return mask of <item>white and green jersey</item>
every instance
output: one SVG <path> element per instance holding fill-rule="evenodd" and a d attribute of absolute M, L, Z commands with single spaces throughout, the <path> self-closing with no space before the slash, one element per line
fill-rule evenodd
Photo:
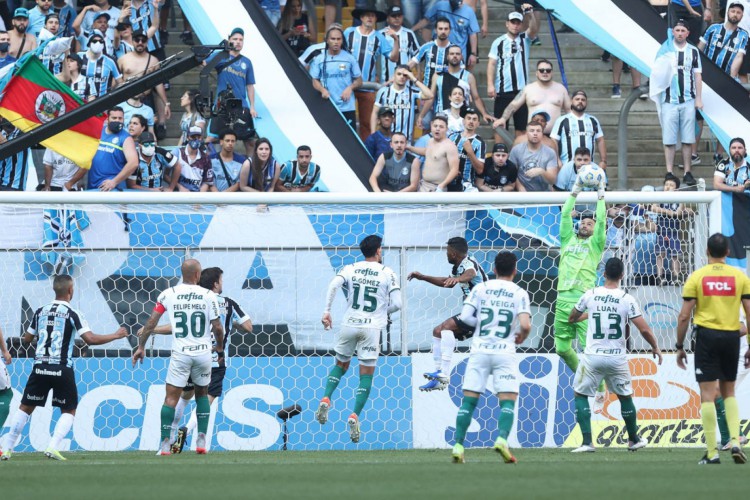
<path fill-rule="evenodd" d="M 397 276 L 391 269 L 379 263 L 370 261 L 362 261 L 345 267 L 337 274 L 337 278 L 344 279 L 343 288 L 347 298 L 348 307 L 342 325 L 355 327 L 381 329 L 387 327 L 388 315 L 388 309 L 391 293 L 400 289 Z"/>
<path fill-rule="evenodd" d="M 530 302 L 528 293 L 516 284 L 508 280 L 493 279 L 475 286 L 463 304 L 474 308 L 477 319 L 477 323 L 471 346 L 471 353 L 507 354 L 516 353 L 515 335 L 519 328 L 518 316 L 523 313 L 530 314 Z"/>
<path fill-rule="evenodd" d="M 625 331 L 629 321 L 642 315 L 641 309 L 636 301 L 632 296 L 621 289 L 611 289 L 603 287 L 597 287 L 587 291 L 574 307 L 581 313 L 588 311 L 588 324 L 585 354 L 591 354 L 613 356 L 624 356 L 627 352 Z"/>
<path fill-rule="evenodd" d="M 163 291 L 159 296 L 154 310 L 168 315 L 173 336 L 172 351 L 191 356 L 196 356 L 211 352 L 212 340 L 211 321 L 220 317 L 220 312 L 217 295 L 213 292 L 197 285 L 183 283 Z"/>

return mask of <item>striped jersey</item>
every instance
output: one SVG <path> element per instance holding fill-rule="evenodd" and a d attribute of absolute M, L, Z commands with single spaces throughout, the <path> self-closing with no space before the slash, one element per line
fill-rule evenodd
<path fill-rule="evenodd" d="M 451 45 L 448 42 L 445 47 L 441 47 L 434 41 L 430 41 L 421 46 L 416 54 L 411 60 L 417 64 L 424 62 L 424 74 L 423 83 L 429 87 L 431 83 L 432 75 L 436 72 L 441 73 L 447 66 L 446 58 L 447 54 L 447 48 Z"/>
<path fill-rule="evenodd" d="M 114 80 L 121 78 L 121 74 L 114 59 L 106 55 L 102 55 L 93 61 L 88 58 L 87 52 L 79 52 L 78 54 L 82 61 L 81 65 L 80 74 L 85 76 L 88 80 L 88 86 L 96 97 L 100 97 L 106 94 L 112 87 Z"/>
<path fill-rule="evenodd" d="M 723 23 L 718 23 L 710 26 L 699 40 L 706 44 L 704 51 L 709 59 L 716 63 L 722 71 L 729 73 L 733 62 L 737 53 L 745 54 L 748 41 L 748 32 L 741 28 L 734 30 L 727 30 Z"/>
<path fill-rule="evenodd" d="M 347 46 L 347 50 L 354 56 L 358 63 L 362 74 L 362 78 L 364 82 L 372 82 L 376 81 L 376 68 L 377 62 L 380 56 L 388 57 L 392 49 L 392 44 L 385 35 L 378 31 L 374 31 L 367 35 L 363 35 L 357 26 L 345 29 L 344 36 Z"/>
<path fill-rule="evenodd" d="M 553 126 L 550 137 L 558 142 L 559 146 L 559 154 L 560 158 L 563 163 L 573 159 L 574 153 L 577 148 L 582 147 L 588 148 L 591 153 L 592 162 L 595 160 L 595 141 L 603 136 L 603 132 L 600 123 L 597 118 L 587 113 L 579 117 L 572 112 L 570 112 L 558 118 Z"/>
<path fill-rule="evenodd" d="M 417 102 L 420 95 L 419 89 L 408 84 L 401 90 L 396 90 L 392 84 L 380 88 L 377 93 L 375 99 L 375 107 L 388 107 L 394 110 L 394 120 L 392 128 L 392 132 L 399 132 L 406 135 L 407 141 L 411 142 L 413 134 L 415 118 L 418 113 Z"/>
<path fill-rule="evenodd" d="M 27 329 L 27 333 L 38 337 L 34 364 L 57 364 L 70 367 L 72 366 L 73 351 L 76 334 L 81 335 L 91 331 L 81 313 L 72 308 L 68 301 L 54 300 L 49 304 L 37 309 Z"/>
<path fill-rule="evenodd" d="M 436 83 L 436 92 L 435 92 L 433 108 L 436 113 L 446 109 L 450 108 L 450 102 L 448 98 L 452 89 L 456 86 L 460 86 L 464 89 L 465 101 L 467 105 L 471 103 L 470 85 L 469 80 L 472 73 L 465 69 L 460 69 L 458 73 L 443 72 L 435 75 Z M 453 78 L 449 80 L 458 79 L 457 84 L 449 84 L 444 87 L 444 83 L 447 74 Z"/>
<path fill-rule="evenodd" d="M 458 264 L 453 266 L 450 276 L 456 278 L 460 277 L 465 272 L 470 269 L 475 270 L 476 275 L 472 280 L 467 283 L 459 283 L 464 299 L 468 297 L 471 291 L 475 286 L 488 280 L 486 273 L 476 260 L 468 255 Z"/>
<path fill-rule="evenodd" d="M 681 49 L 676 48 L 674 57 L 676 58 L 676 72 L 673 76 L 670 86 L 664 92 L 664 103 L 680 104 L 692 100 L 696 98 L 695 73 L 702 73 L 702 66 L 700 57 L 700 53 L 696 47 L 686 42 L 685 48 Z"/>
<path fill-rule="evenodd" d="M 302 174 L 299 169 L 297 160 L 290 160 L 285 163 L 280 172 L 279 179 L 287 189 L 295 187 L 302 187 L 316 184 L 320 177 L 320 167 L 316 163 L 311 162 L 308 167 L 306 173 Z"/>
<path fill-rule="evenodd" d="M 305 66 L 309 66 L 312 62 L 318 55 L 322 53 L 325 48 L 326 44 L 325 42 L 321 42 L 316 44 L 311 45 L 299 56 L 298 60 Z"/>
<path fill-rule="evenodd" d="M 63 66 L 66 57 L 65 54 L 60 54 L 56 56 L 44 55 L 40 56 L 42 63 L 52 74 L 57 75 L 63 72 Z"/>
<path fill-rule="evenodd" d="M 217 368 L 222 366 L 226 366 L 228 355 L 227 347 L 230 345 L 229 340 L 230 333 L 233 329 L 235 323 L 240 324 L 250 320 L 250 318 L 233 299 L 219 295 L 217 295 L 219 310 L 219 314 L 221 322 L 224 328 L 223 348 L 225 355 L 220 361 L 216 352 L 212 352 L 212 368 Z M 215 348 L 216 342 L 212 333 L 212 344 Z"/>
<path fill-rule="evenodd" d="M 179 158 L 163 148 L 156 148 L 154 155 L 148 163 L 139 152 L 139 163 L 137 168 L 133 174 L 128 179 L 133 180 L 140 186 L 150 188 L 161 188 L 163 184 L 162 180 L 164 170 L 174 167 L 177 163 Z"/>
<path fill-rule="evenodd" d="M 89 79 L 84 76 L 86 75 L 79 74 L 76 80 L 72 81 L 70 85 L 72 91 L 85 102 L 88 96 L 92 94 L 92 90 L 89 86 Z"/>
<path fill-rule="evenodd" d="M 406 65 L 417 53 L 420 47 L 416 34 L 411 30 L 403 27 L 398 31 L 399 43 L 399 58 L 398 62 L 391 61 L 388 53 L 383 54 L 381 61 L 381 82 L 386 82 L 392 79 L 395 74 L 397 65 Z M 386 31 L 390 28 L 386 27 L 378 31 L 387 39 Z"/>
<path fill-rule="evenodd" d="M 733 161 L 729 159 L 716 163 L 714 175 L 721 178 L 726 185 L 733 186 L 743 185 L 750 177 L 750 165 L 747 161 L 743 161 L 742 166 L 736 167 Z"/>
<path fill-rule="evenodd" d="M 0 160 L 0 187 L 24 191 L 25 190 L 30 166 L 34 168 L 31 150 L 28 148 L 9 157 Z M 12 140 L 18 137 L 21 133 L 19 129 L 15 129 L 12 133 L 8 135 L 7 140 Z"/>
<path fill-rule="evenodd" d="M 142 4 L 138 7 L 134 6 L 135 2 L 131 3 L 130 21 L 132 25 L 132 32 L 141 31 L 146 34 L 153 23 L 153 13 L 155 8 L 150 0 L 144 0 Z M 159 30 L 157 29 L 153 36 L 148 38 L 147 47 L 148 52 L 152 52 L 161 48 L 163 45 L 161 44 Z"/>
<path fill-rule="evenodd" d="M 456 133 L 450 136 L 450 140 L 457 146 L 459 157 L 459 174 L 448 186 L 448 191 L 464 191 L 463 187 L 464 183 L 469 183 L 474 187 L 476 183 L 476 172 L 463 147 L 464 141 L 470 141 L 474 152 L 477 158 L 484 162 L 486 150 L 486 145 L 484 140 L 478 135 L 467 137 L 460 133 Z"/>
<path fill-rule="evenodd" d="M 169 318 L 173 337 L 172 352 L 180 353 L 190 356 L 198 356 L 211 351 L 213 340 L 211 322 L 219 317 L 219 306 L 217 294 L 196 284 L 181 283 L 165 290 L 158 296 L 154 311 L 162 314 L 166 312 Z"/>
<path fill-rule="evenodd" d="M 519 92 L 528 84 L 528 74 L 530 43 L 529 38 L 525 31 L 513 38 L 506 34 L 499 37 L 492 43 L 488 56 L 489 58 L 497 61 L 496 73 L 494 81 L 495 91 L 499 93 Z"/>

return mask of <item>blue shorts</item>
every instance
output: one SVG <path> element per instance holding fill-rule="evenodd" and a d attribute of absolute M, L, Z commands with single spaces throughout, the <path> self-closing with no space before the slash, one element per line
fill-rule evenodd
<path fill-rule="evenodd" d="M 681 248 L 680 242 L 679 238 L 675 236 L 665 235 L 659 235 L 657 238 L 656 246 L 655 248 L 657 253 L 661 254 L 663 253 L 670 257 L 679 255 Z"/>
<path fill-rule="evenodd" d="M 681 104 L 661 103 L 660 119 L 662 127 L 662 141 L 665 146 L 672 146 L 677 145 L 678 141 L 684 144 L 691 144 L 695 143 L 696 132 L 695 113 L 695 102 L 691 100 Z"/>

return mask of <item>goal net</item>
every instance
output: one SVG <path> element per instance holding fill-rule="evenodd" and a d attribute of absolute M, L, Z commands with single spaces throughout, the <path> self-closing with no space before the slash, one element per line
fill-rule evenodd
<path fill-rule="evenodd" d="M 72 305 L 84 315 L 95 333 L 111 333 L 124 324 L 131 338 L 98 347 L 77 344 L 74 361 L 80 397 L 75 426 L 63 448 L 87 450 L 156 450 L 159 440 L 159 417 L 172 337 L 153 336 L 143 365 L 132 369 L 130 359 L 137 329 L 145 323 L 161 290 L 180 282 L 180 263 L 189 256 L 198 259 L 204 268 L 218 266 L 223 270 L 223 295 L 233 298 L 252 318 L 253 332 L 231 331 L 224 395 L 213 405 L 209 433 L 212 450 L 280 449 L 284 429 L 276 411 L 299 403 L 304 411 L 288 422 L 290 450 L 383 449 L 452 446 L 469 342 L 460 342 L 447 391 L 421 393 L 422 373 L 435 370 L 431 352 L 432 329 L 461 310 L 461 292 L 405 279 L 412 270 L 435 276 L 448 276 L 452 267 L 446 260 L 445 242 L 456 235 L 467 239 L 471 254 L 490 275 L 495 252 L 510 249 L 519 257 L 517 282 L 528 291 L 532 302 L 532 333 L 518 350 L 522 381 L 511 446 L 575 446 L 581 441 L 575 423 L 571 373 L 554 353 L 553 323 L 558 261 L 560 208 L 567 193 L 538 193 L 464 197 L 411 195 L 398 198 L 372 195 L 372 203 L 360 204 L 366 198 L 331 194 L 253 196 L 209 195 L 179 196 L 83 193 L 61 193 L 42 198 L 4 198 L 0 203 L 0 270 L 4 278 L 0 293 L 0 323 L 15 361 L 10 367 L 15 409 L 32 366 L 34 348 L 19 341 L 34 311 L 54 298 L 50 278 L 64 272 L 76 279 Z M 637 299 L 663 350 L 669 352 L 674 344 L 677 312 L 681 305 L 681 285 L 688 273 L 703 263 L 709 228 L 721 227 L 713 193 L 608 193 L 607 247 L 604 259 L 618 255 L 626 264 L 625 288 Z M 332 312 L 335 329 L 326 332 L 320 323 L 327 285 L 338 269 L 361 258 L 358 243 L 368 233 L 384 236 L 384 262 L 400 276 L 404 306 L 381 336 L 381 353 L 371 396 L 362 415 L 363 437 L 358 445 L 350 444 L 345 422 L 353 404 L 357 383 L 357 358 L 335 393 L 329 423 L 321 427 L 313 415 L 332 364 L 337 326 L 345 307 L 344 297 L 337 297 Z M 630 364 L 641 433 L 657 446 L 697 445 L 701 440 L 698 391 L 691 370 L 679 370 L 671 354 L 660 367 L 643 351 L 647 346 L 634 328 L 629 333 Z M 482 397 L 466 440 L 469 446 L 490 446 L 495 437 L 499 405 L 489 391 Z M 613 395 L 593 423 L 598 446 L 622 446 L 627 441 L 617 400 Z M 15 450 L 28 451 L 46 447 L 57 413 L 49 406 L 35 411 L 29 433 Z M 679 218 L 665 219 L 656 207 L 666 202 L 686 205 Z M 583 193 L 577 211 L 593 210 L 594 195 Z M 741 406 L 742 417 L 750 416 L 750 408 Z"/>

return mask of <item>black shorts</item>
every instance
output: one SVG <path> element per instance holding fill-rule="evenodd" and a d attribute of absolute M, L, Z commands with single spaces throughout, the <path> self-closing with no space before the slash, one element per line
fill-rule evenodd
<path fill-rule="evenodd" d="M 495 98 L 494 103 L 494 116 L 499 119 L 510 102 L 517 96 L 518 92 L 510 92 L 508 93 L 498 93 Z M 528 108 L 525 104 L 513 114 L 514 129 L 520 131 L 525 131 L 527 126 L 528 118 Z M 513 145 L 508 145 L 509 149 Z"/>
<path fill-rule="evenodd" d="M 739 75 L 746 75 L 750 74 L 750 55 L 746 54 L 743 58 L 743 60 L 739 71 Z"/>
<path fill-rule="evenodd" d="M 696 381 L 701 382 L 709 382 L 717 380 L 724 381 L 735 381 L 737 377 L 738 363 L 740 352 L 740 340 L 738 331 L 715 330 L 698 326 L 696 330 L 695 357 L 695 365 Z"/>
<path fill-rule="evenodd" d="M 240 117 L 239 121 L 235 123 L 231 129 L 235 132 L 238 141 L 244 141 L 253 139 L 257 137 L 252 116 L 248 108 L 243 108 Z M 221 133 L 230 128 L 226 116 L 217 116 L 210 119 L 208 130 L 210 136 L 219 137 Z"/>
<path fill-rule="evenodd" d="M 78 395 L 73 368 L 55 364 L 34 364 L 23 394 L 21 404 L 34 407 L 45 406 L 50 390 L 52 390 L 52 406 L 67 410 L 76 410 L 78 401 Z"/>
<path fill-rule="evenodd" d="M 211 371 L 211 376 L 208 388 L 208 395 L 216 398 L 221 396 L 223 393 L 223 383 L 226 371 L 226 367 L 214 367 Z M 189 378 L 187 385 L 182 389 L 185 391 L 193 391 L 195 387 L 191 378 Z"/>
<path fill-rule="evenodd" d="M 454 332 L 456 340 L 462 341 L 467 339 L 473 336 L 474 332 L 474 328 L 467 325 L 462 321 L 460 319 L 460 315 L 456 315 L 451 318 L 456 322 L 457 328 Z"/>

